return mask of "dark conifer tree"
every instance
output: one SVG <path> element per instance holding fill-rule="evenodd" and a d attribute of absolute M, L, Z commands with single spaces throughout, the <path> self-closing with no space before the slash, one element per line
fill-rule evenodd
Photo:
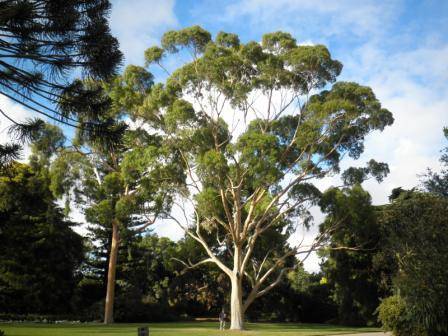
<path fill-rule="evenodd" d="M 73 127 L 95 132 L 104 130 L 105 125 L 99 123 L 98 119 L 91 116 L 88 121 L 73 113 L 74 109 L 67 109 L 67 105 L 75 101 L 64 101 L 66 109 L 61 109 L 61 98 L 70 94 L 82 99 L 85 104 L 93 103 L 95 107 L 97 90 L 82 91 L 78 81 L 71 82 L 72 77 L 80 71 L 84 78 L 107 79 L 114 74 L 122 59 L 122 55 L 118 47 L 118 41 L 111 35 L 107 18 L 111 5 L 108 0 L 0 0 L 0 94 L 24 106 L 37 114 Z M 13 113 L 0 108 L 0 113 L 17 126 L 15 133 L 19 132 L 19 142 L 23 141 L 23 136 L 32 137 L 32 133 L 43 124 L 39 119 L 32 119 L 20 123 L 16 122 Z M 8 162 L 16 159 L 19 154 L 20 147 L 13 144 L 0 146 L 0 165 L 4 166 Z"/>

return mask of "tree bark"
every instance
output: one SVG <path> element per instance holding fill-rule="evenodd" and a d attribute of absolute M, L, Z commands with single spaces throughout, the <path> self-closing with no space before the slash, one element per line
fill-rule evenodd
<path fill-rule="evenodd" d="M 231 298 L 230 303 L 231 317 L 231 321 L 230 330 L 244 330 L 244 315 L 242 297 L 242 278 L 237 274 L 232 277 L 231 282 Z"/>
<path fill-rule="evenodd" d="M 107 287 L 105 304 L 105 308 L 104 323 L 106 324 L 113 323 L 114 304 L 115 294 L 116 271 L 119 243 L 119 230 L 117 221 L 113 220 L 112 223 L 112 241 L 109 259 L 109 263 L 107 281 Z"/>

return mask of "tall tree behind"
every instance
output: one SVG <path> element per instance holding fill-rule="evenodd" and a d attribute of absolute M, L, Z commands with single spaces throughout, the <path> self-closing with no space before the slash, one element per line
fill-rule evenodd
<path fill-rule="evenodd" d="M 107 18 L 110 8 L 109 0 L 70 0 L 66 1 L 50 0 L 0 0 L 0 93 L 41 116 L 78 128 L 86 128 L 92 131 L 98 131 L 97 119 L 93 118 L 87 123 L 79 121 L 76 115 L 64 113 L 58 108 L 59 97 L 66 91 L 81 93 L 76 83 L 70 83 L 70 75 L 80 70 L 84 76 L 103 80 L 114 74 L 122 59 L 117 40 L 111 36 Z M 20 128 L 22 137 L 43 124 L 34 119 L 18 123 L 11 112 L 0 109 L 0 113 Z M 20 147 L 16 145 L 0 145 L 0 163 L 4 165 L 17 157 Z M 93 92 L 87 93 L 83 92 L 83 103 L 88 104 Z"/>
<path fill-rule="evenodd" d="M 433 336 L 446 335 L 448 331 L 448 270 L 446 266 L 448 259 L 448 199 L 429 193 L 411 191 L 398 192 L 388 205 L 382 207 L 380 214 L 380 220 L 383 224 L 387 234 L 387 244 L 384 248 L 394 259 L 398 267 L 393 280 L 395 294 L 402 300 L 405 308 L 397 318 L 397 324 L 391 327 L 401 335 L 426 335 Z M 387 301 L 379 307 L 385 308 L 379 316 L 390 317 L 399 312 L 398 306 L 387 312 Z M 387 321 L 383 317 L 383 322 Z"/>
<path fill-rule="evenodd" d="M 94 226 L 91 230 L 95 239 L 100 238 L 108 249 L 107 284 L 104 323 L 113 323 L 113 308 L 115 295 L 116 273 L 120 246 L 127 235 L 142 232 L 162 214 L 169 212 L 174 190 L 184 179 L 183 169 L 180 158 L 172 151 L 171 144 L 166 142 L 158 128 L 160 124 L 156 121 L 148 128 L 139 127 L 138 123 L 132 130 L 119 120 L 134 116 L 135 109 L 142 104 L 143 99 L 151 92 L 153 84 L 153 76 L 141 67 L 130 66 L 109 84 L 89 81 L 83 83 L 87 90 L 91 87 L 106 87 L 103 108 L 101 115 L 105 122 L 118 125 L 116 134 L 120 137 L 114 141 L 107 137 L 96 136 L 80 131 L 71 146 L 60 152 L 52 167 L 53 189 L 55 193 L 68 201 L 72 200 L 83 209 L 88 222 Z M 76 98 L 69 95 L 66 99 L 70 102 Z"/>
<path fill-rule="evenodd" d="M 358 184 L 353 187 L 340 190 L 334 188 L 327 190 L 321 200 L 320 206 L 327 216 L 320 229 L 324 230 L 334 222 L 338 222 L 338 227 L 330 234 L 330 246 L 336 249 L 323 249 L 322 254 L 325 260 L 322 266 L 323 271 L 333 288 L 333 298 L 338 306 L 338 318 L 341 323 L 351 325 L 371 325 L 376 323 L 375 311 L 379 303 L 380 298 L 386 296 L 387 287 L 382 286 L 383 274 L 392 271 L 386 269 L 385 258 L 382 257 L 384 239 L 382 230 L 376 215 L 377 211 L 371 203 L 371 196 Z M 338 246 L 344 246 L 346 249 L 337 249 Z"/>
<path fill-rule="evenodd" d="M 320 192 L 310 181 L 339 171 L 339 162 L 345 154 L 357 159 L 363 151 L 364 136 L 375 130 L 380 130 L 394 122 L 391 113 L 382 108 L 371 89 L 354 83 L 340 82 L 333 85 L 342 68 L 341 63 L 333 59 L 325 46 L 300 46 L 289 33 L 277 32 L 263 35 L 261 44 L 253 41 L 243 44 L 236 35 L 220 32 L 213 41 L 210 33 L 195 26 L 178 31 L 170 31 L 163 35 L 160 47 L 149 48 L 146 52 L 147 63 L 163 66 L 164 58 L 182 51 L 183 55 L 190 55 L 191 59 L 171 74 L 164 85 L 159 85 L 157 93 L 149 97 L 143 106 L 148 112 L 156 109 L 165 115 L 174 135 L 185 139 L 185 146 L 179 149 L 188 173 L 189 193 L 179 194 L 179 211 L 194 212 L 193 220 L 188 216 L 171 216 L 207 253 L 207 258 L 189 266 L 215 263 L 228 278 L 231 285 L 231 329 L 243 329 L 245 312 L 255 300 L 270 291 L 278 284 L 289 269 L 293 268 L 328 237 L 324 231 L 310 247 L 299 244 L 289 247 L 287 240 L 299 226 L 310 224 L 307 206 L 319 200 Z M 265 253 L 261 257 L 256 255 L 257 247 L 273 230 L 283 233 L 283 238 L 272 242 L 271 248 L 259 249 Z M 371 160 L 366 170 L 358 170 L 357 177 L 364 177 L 366 172 L 380 175 L 386 166 Z M 231 256 L 230 262 L 222 257 L 223 250 Z M 209 244 L 212 238 L 219 246 Z"/>
<path fill-rule="evenodd" d="M 27 165 L 15 163 L 7 173 L 0 176 L 0 306 L 3 313 L 25 314 L 30 313 L 47 313 L 58 314 L 71 312 L 69 303 L 77 282 L 77 269 L 83 259 L 83 239 L 71 229 L 76 224 L 66 220 L 62 210 L 56 205 L 55 200 L 49 188 L 50 181 L 44 169 L 34 169 Z"/>

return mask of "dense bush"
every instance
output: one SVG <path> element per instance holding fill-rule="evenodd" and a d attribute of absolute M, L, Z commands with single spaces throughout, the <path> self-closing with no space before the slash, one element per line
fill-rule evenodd
<path fill-rule="evenodd" d="M 9 321 L 22 321 L 26 322 L 47 323 L 54 323 L 57 321 L 81 321 L 81 318 L 79 316 L 72 314 L 46 314 L 42 315 L 38 314 L 26 314 L 4 313 L 0 313 L 0 322 Z"/>
<path fill-rule="evenodd" d="M 394 256 L 399 268 L 393 279 L 394 290 L 399 294 L 406 304 L 406 312 L 409 323 L 425 331 L 428 336 L 448 336 L 448 270 L 446 266 L 448 259 L 448 199 L 425 193 L 409 191 L 400 193 L 391 204 L 384 207 L 381 218 L 387 231 L 388 241 L 384 248 L 390 255 Z M 423 335 L 414 329 L 412 335 Z"/>
<path fill-rule="evenodd" d="M 423 333 L 418 333 L 416 328 L 413 324 L 410 316 L 407 309 L 405 302 L 400 296 L 396 295 L 387 298 L 383 300 L 378 308 L 378 318 L 383 327 L 387 331 L 392 331 L 395 336 L 423 336 Z"/>

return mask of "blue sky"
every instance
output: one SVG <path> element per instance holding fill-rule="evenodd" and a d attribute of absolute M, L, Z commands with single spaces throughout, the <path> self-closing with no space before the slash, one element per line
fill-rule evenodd
<path fill-rule="evenodd" d="M 442 135 L 442 126 L 448 126 L 448 0 L 430 1 L 312 0 L 237 0 L 233 1 L 191 0 L 112 0 L 111 24 L 113 32 L 118 38 L 128 63 L 143 65 L 143 50 L 157 43 L 165 31 L 198 24 L 214 34 L 221 30 L 238 34 L 243 42 L 251 40 L 260 41 L 263 33 L 281 30 L 291 33 L 301 44 L 326 44 L 334 57 L 345 65 L 340 80 L 350 80 L 371 86 L 384 106 L 394 113 L 395 123 L 382 133 L 374 133 L 366 139 L 366 150 L 359 161 L 359 165 L 372 158 L 389 163 L 391 174 L 381 185 L 368 181 L 365 186 L 371 193 L 375 203 L 385 203 L 392 188 L 400 186 L 408 188 L 418 185 L 418 174 L 422 174 L 428 166 L 438 170 L 440 151 L 447 144 Z M 29 113 L 23 108 L 0 96 L 0 104 L 4 110 L 14 110 L 14 115 L 26 117 Z M 182 233 L 174 226 L 162 223 L 157 225 L 156 232 L 176 239 Z M 337 177 L 330 177 L 319 182 L 321 189 L 338 183 Z M 343 166 L 354 165 L 353 161 L 346 161 Z M 2 130 L 7 124 L 4 120 L 0 120 Z M 6 139 L 3 131 L 0 139 Z"/>

